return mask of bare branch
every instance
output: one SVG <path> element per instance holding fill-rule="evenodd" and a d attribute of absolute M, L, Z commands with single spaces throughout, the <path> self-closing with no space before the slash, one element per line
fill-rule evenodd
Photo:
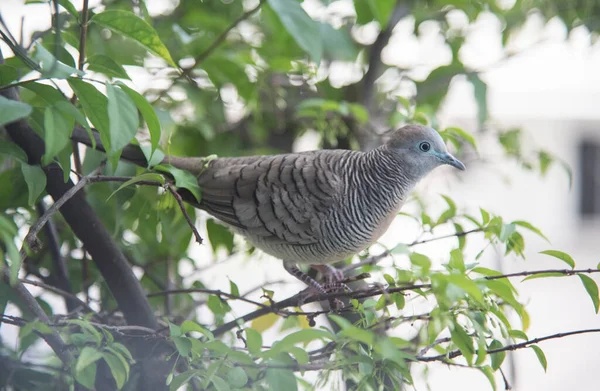
<path fill-rule="evenodd" d="M 88 304 L 84 302 L 80 299 L 74 294 L 63 290 L 45 283 L 40 282 L 26 279 L 19 279 L 20 283 L 39 287 L 73 301 L 75 302 L 84 309 L 84 312 L 91 313 L 96 313 Z M 71 311 L 75 311 L 75 309 Z"/>
<path fill-rule="evenodd" d="M 173 185 L 168 184 L 166 187 L 167 189 L 173 196 L 177 202 L 182 213 L 186 221 L 190 227 L 192 231 L 196 241 L 198 244 L 202 244 L 203 240 L 195 226 L 194 223 L 187 212 L 181 196 L 174 187 Z"/>

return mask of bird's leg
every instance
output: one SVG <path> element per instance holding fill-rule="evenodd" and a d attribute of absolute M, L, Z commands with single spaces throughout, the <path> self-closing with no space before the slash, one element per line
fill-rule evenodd
<path fill-rule="evenodd" d="M 309 292 L 305 297 L 300 297 L 298 305 L 301 306 L 306 299 L 313 295 L 316 290 L 316 294 L 326 295 L 328 292 L 326 288 L 314 279 L 307 274 L 303 272 L 294 264 L 284 261 L 283 265 L 285 270 L 292 275 L 309 286 Z M 330 300 L 330 304 L 333 309 L 337 309 L 342 307 L 343 303 L 338 299 Z M 310 292 L 311 289 L 314 292 Z"/>
<path fill-rule="evenodd" d="M 327 264 L 319 264 L 310 266 L 320 272 L 323 276 L 323 277 L 327 282 L 323 287 L 329 292 L 333 292 L 343 290 L 347 292 L 351 292 L 351 289 L 345 284 L 340 281 L 344 281 L 344 275 L 343 271 Z"/>
<path fill-rule="evenodd" d="M 307 274 L 303 272 L 295 265 L 291 263 L 285 262 L 283 264 L 286 271 L 301 281 L 320 294 L 327 294 L 327 292 L 323 286 L 318 282 Z"/>

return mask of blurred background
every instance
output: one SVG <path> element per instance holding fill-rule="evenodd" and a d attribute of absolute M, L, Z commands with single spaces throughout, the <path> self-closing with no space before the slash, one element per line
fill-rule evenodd
<path fill-rule="evenodd" d="M 507 219 L 527 220 L 542 230 L 552 243 L 526 233 L 525 260 L 489 250 L 480 259 L 483 265 L 505 272 L 563 267 L 539 252 L 553 247 L 571 254 L 580 268 L 595 268 L 600 260 L 600 50 L 597 31 L 600 26 L 600 3 L 592 1 L 562 2 L 558 1 L 422 2 L 393 2 L 388 24 L 371 20 L 362 24 L 360 9 L 350 1 L 304 1 L 301 5 L 314 20 L 326 20 L 350 34 L 331 43 L 319 67 L 284 61 L 286 43 L 271 34 L 273 21 L 244 22 L 235 28 L 227 53 L 219 53 L 197 78 L 200 86 L 216 86 L 217 93 L 199 93 L 183 85 L 170 86 L 169 78 L 151 58 L 127 68 L 135 88 L 158 100 L 164 128 L 172 130 L 171 153 L 193 155 L 229 155 L 335 147 L 373 148 L 384 130 L 410 120 L 426 118 L 437 130 L 455 126 L 476 135 L 477 149 L 462 145 L 462 158 L 468 169 L 459 175 L 448 168 L 440 168 L 415 189 L 418 196 L 406 205 L 405 212 L 418 214 L 423 202 L 432 210 L 443 210 L 445 204 L 439 194 L 450 194 L 461 210 L 476 214 L 480 206 Z M 544 372 L 531 348 L 509 354 L 504 371 L 514 390 L 597 390 L 600 355 L 600 335 L 588 334 L 543 342 L 549 369 Z M 578 278 L 513 280 L 531 316 L 530 337 L 600 326 L 600 321 Z M 172 53 L 198 45 L 205 48 L 241 11 L 255 8 L 257 1 L 201 2 L 146 0 L 147 11 Z M 184 286 L 195 278 L 194 269 L 206 267 L 201 279 L 209 288 L 224 289 L 231 278 L 243 292 L 270 282 L 286 281 L 269 285 L 279 300 L 301 289 L 275 260 L 260 254 L 257 259 L 192 245 L 189 255 L 191 261 L 178 264 Z M 288 123 L 298 100 L 319 97 L 326 100 L 341 100 L 367 108 L 370 126 L 354 126 L 343 113 L 337 116 L 337 132 L 317 121 L 306 126 L 295 115 L 293 125 Z M 414 365 L 415 389 L 437 390 L 489 390 L 488 379 L 476 371 L 437 364 Z M 27 36 L 51 27 L 48 4 L 26 5 L 20 0 L 2 0 L 0 11 L 9 30 Z M 419 225 L 401 215 L 371 253 L 379 252 L 400 242 L 409 243 L 420 235 Z M 419 246 L 418 250 L 439 261 L 457 244 L 453 238 Z M 308 117 L 320 120 L 325 111 L 314 102 L 298 109 Z M 498 140 L 511 131 L 518 136 L 518 152 Z M 4 341 L 16 340 L 17 328 L 2 325 L 1 334 Z M 89 35 L 95 45 L 112 45 L 100 30 Z M 378 59 L 368 62 L 383 33 L 388 34 Z M 473 257 L 483 247 L 483 238 L 468 238 Z M 539 160 L 539 150 L 552 156 L 553 163 L 545 170 Z M 405 315 L 422 312 L 423 305 L 405 306 Z M 60 310 L 64 302 L 46 293 L 48 302 Z M 183 53 L 180 65 L 193 64 L 193 53 Z M 264 42 L 250 51 L 235 48 L 255 41 Z M 239 61 L 252 61 L 254 69 L 230 66 Z M 401 258 L 385 261 L 382 265 L 410 265 Z M 232 80 L 245 70 L 251 83 Z M 410 325 L 393 332 L 406 337 L 411 335 Z M 453 233 L 442 228 L 422 238 Z M 254 57 L 259 56 L 270 60 L 267 67 Z M 221 136 L 223 124 L 233 128 Z M 276 329 L 269 330 L 272 339 L 279 335 Z M 282 77 L 293 69 L 294 77 Z M 499 390 L 505 386 L 498 377 Z M 371 84 L 360 84 L 368 77 Z M 201 226 L 206 216 L 199 216 Z M 80 10 L 79 1 L 72 2 Z"/>

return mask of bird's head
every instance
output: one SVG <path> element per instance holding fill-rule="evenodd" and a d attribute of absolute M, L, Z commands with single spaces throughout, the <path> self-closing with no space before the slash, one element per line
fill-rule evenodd
<path fill-rule="evenodd" d="M 465 170 L 465 165 L 448 152 L 447 148 L 442 138 L 438 132 L 429 127 L 421 125 L 411 124 L 403 127 L 391 133 L 384 146 L 394 155 L 402 161 L 415 177 L 422 177 L 438 166 L 445 164 L 450 165 L 460 170 Z"/>

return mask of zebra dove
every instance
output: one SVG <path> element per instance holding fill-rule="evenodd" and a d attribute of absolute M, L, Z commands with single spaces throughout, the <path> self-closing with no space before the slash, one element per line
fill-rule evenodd
<path fill-rule="evenodd" d="M 206 166 L 201 158 L 166 157 L 163 162 L 191 172 L 197 176 L 202 192 L 202 201 L 192 203 L 227 225 L 230 229 L 246 238 L 251 244 L 269 254 L 283 260 L 285 269 L 321 294 L 327 293 L 327 288 L 300 270 L 297 264 L 308 264 L 322 273 L 332 285 L 344 277 L 328 264 L 345 259 L 359 252 L 375 242 L 387 229 L 416 183 L 437 166 L 447 164 L 464 171 L 465 166 L 448 152 L 440 135 L 431 128 L 419 125 L 407 125 L 391 134 L 388 140 L 381 146 L 368 152 L 345 150 L 324 150 L 268 156 L 259 156 L 213 159 Z"/>

